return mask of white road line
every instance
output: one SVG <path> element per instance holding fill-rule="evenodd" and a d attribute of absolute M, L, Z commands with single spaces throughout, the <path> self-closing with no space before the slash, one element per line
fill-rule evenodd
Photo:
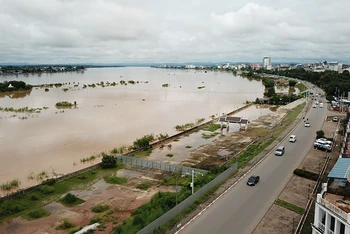
<path fill-rule="evenodd" d="M 208 205 L 196 215 L 185 224 L 177 231 L 174 233 L 176 234 L 180 233 L 182 230 L 197 218 L 205 211 L 209 208 L 224 195 L 233 187 L 240 181 L 257 166 L 277 147 L 275 146 L 251 168 L 244 174 L 233 184 L 229 187 L 215 199 Z M 300 119 L 298 123 L 290 130 L 280 142 L 286 140 L 290 133 L 295 130 L 295 129 L 301 121 L 303 119 Z"/>

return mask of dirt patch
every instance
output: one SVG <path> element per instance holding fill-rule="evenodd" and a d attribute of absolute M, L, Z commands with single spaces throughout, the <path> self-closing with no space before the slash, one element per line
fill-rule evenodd
<path fill-rule="evenodd" d="M 233 160 L 236 157 L 253 142 L 265 142 L 267 138 L 271 137 L 285 127 L 280 124 L 283 119 L 290 111 L 293 108 L 304 102 L 304 100 L 300 100 L 279 108 L 275 112 L 262 116 L 248 124 L 249 125 L 237 132 L 230 133 L 226 135 L 222 135 L 210 144 L 204 145 L 191 151 L 190 158 L 180 163 L 185 166 L 192 166 L 207 170 L 213 167 L 222 165 L 227 161 Z M 223 157 L 218 155 L 218 152 L 223 149 L 231 153 L 227 156 Z M 270 108 L 278 108 L 273 106 Z"/>
<path fill-rule="evenodd" d="M 252 233 L 255 234 L 267 234 L 265 233 L 273 234 L 290 233 L 294 233 L 295 228 L 298 224 L 298 220 L 300 219 L 301 215 L 275 204 L 274 203 L 264 218 L 260 223 L 258 228 Z"/>
<path fill-rule="evenodd" d="M 113 185 L 107 184 L 102 180 L 98 181 L 87 190 L 75 191 L 70 191 L 75 195 L 85 200 L 82 204 L 72 207 L 66 207 L 60 203 L 54 202 L 47 205 L 43 208 L 51 212 L 50 216 L 36 220 L 28 221 L 20 217 L 7 221 L 0 225 L 0 233 L 26 234 L 27 233 L 66 233 L 68 230 L 56 230 L 55 228 L 60 225 L 63 219 L 67 219 L 78 227 L 87 226 L 94 217 L 101 216 L 101 221 L 103 228 L 95 231 L 95 233 L 110 233 L 114 227 L 122 223 L 126 219 L 130 217 L 132 211 L 144 204 L 150 201 L 151 197 L 159 191 L 163 191 L 176 192 L 173 186 L 159 186 L 160 172 L 153 174 L 122 169 L 120 172 L 121 175 L 128 177 L 128 182 L 123 185 Z M 91 208 L 97 205 L 108 205 L 110 209 L 102 213 L 92 213 Z M 140 183 L 147 183 L 153 185 L 150 189 L 144 191 L 136 188 Z"/>

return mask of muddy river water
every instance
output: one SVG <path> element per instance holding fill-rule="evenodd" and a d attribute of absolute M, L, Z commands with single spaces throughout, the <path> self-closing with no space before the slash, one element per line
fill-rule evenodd
<path fill-rule="evenodd" d="M 22 76 L 0 76 L 0 82 L 7 80 L 22 80 L 29 84 L 67 83 L 61 87 L 50 87 L 48 91 L 39 87 L 25 94 L 8 94 L 0 96 L 0 108 L 44 108 L 38 113 L 21 113 L 0 111 L 0 184 L 16 178 L 20 180 L 22 188 L 38 183 L 38 181 L 28 179 L 29 174 L 36 175 L 44 170 L 50 177 L 52 172 L 61 174 L 80 169 L 90 164 L 81 164 L 80 159 L 125 145 L 131 145 L 134 140 L 147 134 L 152 134 L 166 133 L 170 135 L 176 133 L 174 126 L 197 121 L 200 117 L 209 120 L 211 115 L 216 115 L 232 111 L 244 105 L 247 100 L 252 101 L 263 96 L 264 87 L 260 81 L 250 81 L 230 73 L 161 69 L 141 67 L 125 67 L 121 68 L 91 68 L 79 73 L 62 73 Z M 56 109 L 55 104 L 62 101 L 76 102 L 78 107 L 69 109 Z M 261 112 L 245 110 L 242 114 L 244 118 L 257 118 Z M 101 83 L 102 80 L 104 86 L 89 87 L 83 88 L 83 85 Z M 135 81 L 135 84 L 120 85 L 120 80 L 129 81 Z M 117 86 L 111 86 L 106 83 L 117 82 Z"/>

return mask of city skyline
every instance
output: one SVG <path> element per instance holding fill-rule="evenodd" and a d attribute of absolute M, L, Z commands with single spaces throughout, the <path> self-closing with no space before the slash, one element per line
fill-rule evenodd
<path fill-rule="evenodd" d="M 269 56 L 277 63 L 311 61 L 337 61 L 343 63 L 350 63 L 350 56 L 345 49 L 349 47 L 350 32 L 345 30 L 350 23 L 347 19 L 347 10 L 350 6 L 350 2 L 343 0 L 335 2 L 323 1 L 276 1 L 269 0 L 262 3 L 258 1 L 233 1 L 223 0 L 219 2 L 190 0 L 182 2 L 172 1 L 167 2 L 152 0 L 146 2 L 139 0 L 128 1 L 124 0 L 115 1 L 105 0 L 94 1 L 72 0 L 53 0 L 49 2 L 42 0 L 20 0 L 16 1 L 0 0 L 0 53 L 1 51 L 0 64 L 22 63 L 29 64 L 61 64 L 106 63 L 110 64 L 127 63 L 164 63 L 221 62 L 225 61 L 258 63 L 265 56 Z"/>

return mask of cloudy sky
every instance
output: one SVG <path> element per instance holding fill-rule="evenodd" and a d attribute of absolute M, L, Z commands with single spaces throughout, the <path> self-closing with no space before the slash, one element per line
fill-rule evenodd
<path fill-rule="evenodd" d="M 266 0 L 262 1 L 228 0 L 32 0 L 0 0 L 0 63 L 92 63 L 155 62 L 202 62 L 237 61 L 261 62 L 263 56 L 271 56 L 273 62 L 321 60 L 350 62 L 350 20 L 349 16 L 350 0 L 330 0 Z"/>

